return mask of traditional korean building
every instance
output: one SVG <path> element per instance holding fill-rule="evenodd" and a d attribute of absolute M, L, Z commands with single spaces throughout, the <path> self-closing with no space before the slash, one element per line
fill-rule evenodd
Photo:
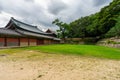
<path fill-rule="evenodd" d="M 11 18 L 7 25 L 6 24 L 5 28 L 0 28 L 0 47 L 15 46 L 33 46 L 47 44 L 52 44 L 59 43 L 60 41 L 60 40 L 58 37 L 57 39 L 55 33 L 51 32 L 44 32 L 41 30 L 37 28 L 39 27 L 35 26 L 34 26 L 24 23 L 13 18 Z"/>

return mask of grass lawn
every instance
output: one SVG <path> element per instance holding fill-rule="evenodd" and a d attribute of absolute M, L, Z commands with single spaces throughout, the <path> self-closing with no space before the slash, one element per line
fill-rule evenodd
<path fill-rule="evenodd" d="M 56 53 L 61 54 L 65 54 L 69 55 L 67 54 L 76 55 L 91 57 L 96 57 L 110 59 L 119 59 L 120 61 L 120 49 L 112 48 L 105 47 L 101 46 L 91 45 L 75 45 L 65 44 L 61 44 L 59 45 L 46 45 L 40 46 L 30 47 L 18 48 L 14 49 L 10 49 L 0 50 L 0 53 L 7 53 L 9 54 L 19 52 L 25 50 L 36 50 L 42 52 L 49 53 L 53 53 L 58 54 Z"/>
<path fill-rule="evenodd" d="M 43 52 L 49 53 L 53 53 L 57 54 L 55 53 L 67 54 L 78 55 L 85 56 L 98 57 L 102 58 L 115 59 L 120 59 L 120 50 L 115 48 L 110 48 L 102 46 L 90 45 L 74 45 L 66 44 L 62 44 L 60 45 L 51 45 L 43 46 L 29 47 L 28 47 L 24 49 L 33 50 L 37 50 Z"/>

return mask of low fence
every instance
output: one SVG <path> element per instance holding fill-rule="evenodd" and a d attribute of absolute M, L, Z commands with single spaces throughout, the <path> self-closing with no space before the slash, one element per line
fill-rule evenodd
<path fill-rule="evenodd" d="M 98 38 L 94 37 L 88 37 L 86 38 L 64 38 L 66 39 L 62 40 L 62 43 L 66 43 L 77 44 L 95 44 L 98 40 Z"/>

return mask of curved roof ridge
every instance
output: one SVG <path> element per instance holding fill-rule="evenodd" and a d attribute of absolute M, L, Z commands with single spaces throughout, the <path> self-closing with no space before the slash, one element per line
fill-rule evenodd
<path fill-rule="evenodd" d="M 16 21 L 25 25 L 27 25 L 31 27 L 37 28 L 38 30 L 37 26 L 35 26 L 25 23 L 15 19 L 16 18 L 11 17 L 11 20 Z M 40 30 L 40 29 L 39 28 L 39 30 Z M 41 31 L 42 31 L 42 30 L 41 29 Z"/>
<path fill-rule="evenodd" d="M 12 17 L 11 16 L 11 21 L 19 27 L 25 30 L 31 31 L 36 33 L 45 34 L 51 34 L 49 33 L 44 32 L 41 30 L 36 26 L 30 25 L 23 22 L 17 20 Z"/>

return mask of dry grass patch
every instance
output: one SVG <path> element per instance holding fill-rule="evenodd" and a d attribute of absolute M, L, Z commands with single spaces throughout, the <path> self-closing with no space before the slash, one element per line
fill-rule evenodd
<path fill-rule="evenodd" d="M 32 50 L 24 50 L 19 52 L 17 52 L 6 56 L 2 56 L 0 59 L 0 79 L 3 80 L 120 80 L 120 61 L 116 60 L 101 59 L 95 58 L 78 56 L 74 55 L 53 54 L 43 53 Z"/>

